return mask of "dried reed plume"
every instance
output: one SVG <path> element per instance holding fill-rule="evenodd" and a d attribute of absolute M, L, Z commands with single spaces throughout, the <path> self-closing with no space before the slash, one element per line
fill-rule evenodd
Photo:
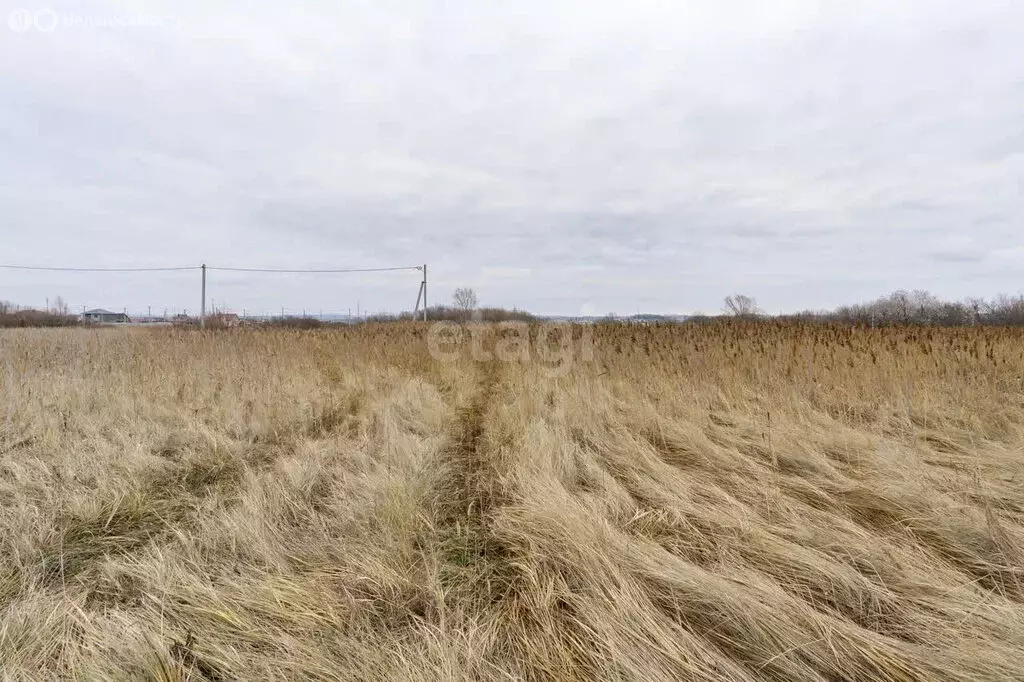
<path fill-rule="evenodd" d="M 0 679 L 261 679 L 1020 680 L 1024 657 L 1024 331 L 1004 329 L 866 329 L 817 325 L 736 323 L 701 326 L 597 326 L 593 359 L 556 376 L 538 361 L 435 360 L 427 351 L 427 327 L 405 323 L 338 330 L 6 330 L 0 339 Z"/>

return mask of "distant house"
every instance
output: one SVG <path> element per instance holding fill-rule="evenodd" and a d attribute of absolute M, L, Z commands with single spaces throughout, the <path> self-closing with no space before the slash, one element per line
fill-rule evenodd
<path fill-rule="evenodd" d="M 657 324 L 675 321 L 673 319 L 667 316 L 654 314 L 637 314 L 629 317 L 629 321 L 638 324 Z"/>
<path fill-rule="evenodd" d="M 117 313 L 102 309 L 93 309 L 82 313 L 81 318 L 83 322 L 110 324 L 129 323 L 130 319 L 126 313 Z"/>

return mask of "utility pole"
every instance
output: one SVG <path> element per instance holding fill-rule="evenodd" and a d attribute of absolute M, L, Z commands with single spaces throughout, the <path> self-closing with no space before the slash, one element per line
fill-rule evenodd
<path fill-rule="evenodd" d="M 206 291 L 206 265 L 204 262 L 201 267 L 201 275 L 202 279 L 201 288 L 201 298 L 200 321 L 200 327 L 205 328 Z"/>
<path fill-rule="evenodd" d="M 413 320 L 418 319 L 421 299 L 423 303 L 422 321 L 427 321 L 427 267 L 425 263 L 421 268 L 423 272 L 423 277 L 418 291 L 417 298 L 413 313 Z"/>

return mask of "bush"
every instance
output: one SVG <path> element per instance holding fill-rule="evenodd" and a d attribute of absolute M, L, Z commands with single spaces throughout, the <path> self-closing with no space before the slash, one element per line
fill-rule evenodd
<path fill-rule="evenodd" d="M 304 329 L 316 329 L 322 327 L 324 323 L 317 318 L 297 316 L 287 316 L 269 320 L 263 324 L 267 326 L 275 328 Z"/>
<path fill-rule="evenodd" d="M 75 326 L 81 323 L 76 316 L 32 309 L 18 309 L 8 302 L 0 302 L 0 328 L 23 327 L 58 327 Z"/>

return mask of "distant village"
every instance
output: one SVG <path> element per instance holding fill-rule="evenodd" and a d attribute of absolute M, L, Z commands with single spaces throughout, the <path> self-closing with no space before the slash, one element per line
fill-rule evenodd
<path fill-rule="evenodd" d="M 82 311 L 78 316 L 81 322 L 91 324 L 132 325 L 184 325 L 199 324 L 199 316 L 191 316 L 182 313 L 171 316 L 158 316 L 144 315 L 129 316 L 127 312 L 115 312 L 100 308 Z M 220 312 L 205 315 L 205 323 L 223 327 L 230 327 L 239 326 L 249 321 L 259 321 L 242 319 L 237 313 Z"/>

